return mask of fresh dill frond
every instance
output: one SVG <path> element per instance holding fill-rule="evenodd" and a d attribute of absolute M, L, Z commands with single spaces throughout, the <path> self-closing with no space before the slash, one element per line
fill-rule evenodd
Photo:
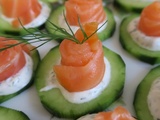
<path fill-rule="evenodd" d="M 23 44 L 36 43 L 40 42 L 40 45 L 36 46 L 34 49 L 38 48 L 47 43 L 53 40 L 66 39 L 70 40 L 78 44 L 82 44 L 86 41 L 92 36 L 103 26 L 107 23 L 107 21 L 101 26 L 90 35 L 88 37 L 84 30 L 82 25 L 81 24 L 79 17 L 78 16 L 78 20 L 79 26 L 84 36 L 84 39 L 81 41 L 80 41 L 75 37 L 74 33 L 71 28 L 65 16 L 64 11 L 63 13 L 64 19 L 68 28 L 69 28 L 69 31 L 68 31 L 64 28 L 60 27 L 57 25 L 48 20 L 47 21 L 51 26 L 50 28 L 54 30 L 55 32 L 59 32 L 61 34 L 56 34 L 48 33 L 48 32 L 44 30 L 40 30 L 37 28 L 32 28 L 28 29 L 24 27 L 20 20 L 19 19 L 20 24 L 22 27 L 26 32 L 26 34 L 17 36 L 10 35 L 0 34 L 1 37 L 5 37 L 7 41 L 8 40 L 20 40 L 20 42 L 15 44 L 10 45 L 10 44 L 3 48 L 0 48 L 0 51 L 2 51 L 12 47 L 16 46 L 20 44 Z"/>
<path fill-rule="evenodd" d="M 86 41 L 92 36 L 100 29 L 108 22 L 106 20 L 101 26 L 90 35 L 89 36 L 85 35 L 84 36 L 84 38 L 81 43 L 82 43 L 82 44 Z M 81 27 L 81 31 L 82 29 L 84 31 L 81 25 L 80 29 Z M 85 32 L 83 34 L 85 33 L 86 34 Z"/>

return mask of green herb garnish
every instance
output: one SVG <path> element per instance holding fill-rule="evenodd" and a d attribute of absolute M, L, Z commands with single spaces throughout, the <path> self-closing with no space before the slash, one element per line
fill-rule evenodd
<path fill-rule="evenodd" d="M 16 44 L 12 44 L 12 45 L 10 44 L 8 45 L 4 48 L 0 48 L 0 51 L 2 51 L 15 46 L 20 44 L 24 44 L 35 43 L 41 42 L 42 43 L 33 49 L 35 49 L 53 40 L 63 39 L 67 39 L 72 41 L 78 44 L 82 44 L 86 41 L 98 31 L 101 27 L 107 23 L 107 21 L 105 21 L 105 23 L 90 35 L 88 37 L 87 35 L 83 29 L 82 25 L 81 25 L 79 17 L 78 16 L 78 20 L 79 26 L 84 36 L 84 39 L 81 41 L 80 41 L 75 37 L 74 33 L 69 25 L 69 23 L 68 23 L 64 14 L 64 12 L 63 11 L 63 15 L 65 19 L 65 21 L 71 33 L 67 32 L 67 30 L 61 27 L 60 27 L 49 21 L 46 21 L 50 23 L 52 27 L 49 29 L 53 29 L 56 32 L 62 33 L 60 35 L 56 34 L 52 34 L 47 32 L 48 31 L 42 30 L 37 29 L 39 28 L 34 28 L 26 29 L 22 24 L 20 20 L 19 21 L 22 27 L 27 33 L 24 35 L 17 36 L 9 35 L 3 35 L 5 34 L 1 35 L 0 33 L 0 37 L 1 36 L 6 38 L 6 40 L 11 40 L 15 39 L 16 40 L 20 40 L 20 42 Z M 35 32 L 32 31 L 37 31 Z"/>

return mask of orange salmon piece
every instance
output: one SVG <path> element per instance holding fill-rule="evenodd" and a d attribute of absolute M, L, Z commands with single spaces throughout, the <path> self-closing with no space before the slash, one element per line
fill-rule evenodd
<path fill-rule="evenodd" d="M 35 46 L 30 45 L 32 44 L 27 44 L 21 43 L 20 46 L 22 47 L 23 51 L 24 51 L 29 55 L 31 55 L 31 50 L 35 49 Z"/>
<path fill-rule="evenodd" d="M 79 16 L 81 24 L 89 23 L 92 22 L 96 22 L 100 23 L 104 21 L 106 19 L 106 15 L 104 10 L 103 7 L 102 0 L 69 0 L 65 2 L 66 16 L 66 18 L 69 24 L 75 26 L 79 26 L 78 19 Z"/>
<path fill-rule="evenodd" d="M 53 68 L 54 71 L 58 80 L 62 86 L 66 89 L 71 92 L 75 92 L 82 91 L 90 89 L 94 87 L 102 80 L 104 73 L 105 68 L 103 51 L 102 47 L 102 43 L 98 40 L 97 34 L 95 34 L 85 42 L 82 44 L 78 44 L 72 41 L 68 40 L 63 40 L 60 45 L 61 60 L 61 64 L 59 65 L 55 65 Z M 89 23 L 84 25 L 84 31 L 89 35 L 94 32 L 97 28 L 98 27 L 98 23 Z M 82 31 L 78 30 L 75 35 L 75 36 L 80 39 L 77 39 L 81 41 L 83 39 Z"/>
<path fill-rule="evenodd" d="M 142 32 L 148 36 L 160 36 L 160 13 L 159 15 L 160 11 L 160 2 L 156 1 L 154 2 L 145 8 L 143 10 L 141 14 L 140 19 L 138 26 L 138 29 L 142 31 Z"/>
<path fill-rule="evenodd" d="M 95 120 L 135 120 L 137 119 L 133 118 L 129 112 L 130 111 L 128 111 L 124 108 L 120 106 L 118 106 L 118 107 L 113 110 L 114 111 L 105 112 L 101 112 L 96 115 L 94 119 Z"/>
<path fill-rule="evenodd" d="M 41 10 L 41 6 L 38 1 L 39 0 L 0 0 L 0 4 L 2 11 L 3 15 L 9 18 L 13 18 L 14 20 L 13 19 L 12 24 L 15 28 L 16 27 L 20 26 L 19 20 L 18 20 L 19 18 L 23 25 L 30 23 L 33 20 L 40 14 Z"/>
<path fill-rule="evenodd" d="M 24 66 L 26 62 L 25 57 L 23 51 L 23 49 L 21 45 L 17 45 L 17 46 L 10 48 L 0 52 L 0 82 L 5 80 L 11 76 L 15 74 L 21 70 L 23 66 Z M 5 45 L 9 45 L 18 43 L 18 41 L 14 40 L 6 40 L 5 38 L 1 37 L 0 38 L 0 48 L 3 48 L 7 46 Z M 25 49 L 27 51 L 28 51 L 26 46 Z"/>

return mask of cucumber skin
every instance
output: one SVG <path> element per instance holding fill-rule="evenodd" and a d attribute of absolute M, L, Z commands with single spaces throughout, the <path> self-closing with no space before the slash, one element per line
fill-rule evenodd
<path fill-rule="evenodd" d="M 138 120 L 154 120 L 149 110 L 147 102 L 147 97 L 150 89 L 153 82 L 156 78 L 160 77 L 159 70 L 160 72 L 160 66 L 158 66 L 154 68 L 150 70 L 150 71 L 140 83 L 137 88 L 135 94 L 134 100 L 133 103 L 136 115 L 137 115 Z"/>
<path fill-rule="evenodd" d="M 25 87 L 21 89 L 17 92 L 12 94 L 6 95 L 0 95 L 0 103 L 1 103 L 12 98 L 16 96 L 22 92 L 27 89 L 33 84 L 34 80 L 34 75 L 33 75 L 31 80 L 30 81 Z M 34 73 L 35 73 L 37 68 L 40 61 L 40 56 L 38 50 L 35 50 L 31 51 L 31 56 L 33 60 L 34 64 L 33 68 L 34 68 L 33 74 Z"/>
<path fill-rule="evenodd" d="M 106 8 L 104 8 L 105 11 L 107 15 L 108 21 L 107 22 L 107 26 L 102 32 L 98 33 L 98 36 L 101 41 L 104 41 L 109 38 L 114 34 L 116 26 L 116 21 L 115 23 L 114 15 L 113 15 L 111 10 Z"/>
<path fill-rule="evenodd" d="M 127 26 L 130 21 L 135 18 L 139 16 L 139 14 L 133 14 L 123 19 L 120 25 L 120 30 L 119 28 L 120 34 L 119 39 L 122 46 L 126 51 L 138 59 L 144 62 L 148 63 L 152 65 L 155 64 L 160 63 L 160 51 L 154 51 L 154 52 L 143 48 L 136 44 L 132 39 L 127 30 Z"/>
<path fill-rule="evenodd" d="M 116 23 L 114 17 L 114 15 L 113 15 L 111 10 L 105 7 L 104 9 L 108 17 L 107 26 L 102 32 L 98 33 L 98 36 L 101 41 L 103 41 L 111 37 L 114 33 L 116 27 Z M 58 16 L 63 12 L 64 8 L 65 10 L 64 6 L 61 5 L 55 9 L 51 14 L 49 18 L 49 21 L 53 23 L 54 23 L 54 24 L 59 26 L 58 20 Z M 52 28 L 50 23 L 48 22 L 46 22 L 45 27 L 48 32 L 52 34 L 58 34 L 60 33 L 56 32 L 52 29 L 50 28 Z M 60 38 L 60 39 L 57 40 L 56 38 L 56 40 L 60 43 L 63 39 L 64 38 Z"/>
<path fill-rule="evenodd" d="M 6 34 L 17 35 L 25 34 L 27 32 L 24 30 L 19 28 L 15 28 L 13 27 L 7 22 L 0 17 L 0 26 L 1 24 L 0 30 L 0 34 L 3 34 L 1 35 L 5 34 L 6 36 Z"/>
<path fill-rule="evenodd" d="M 16 110 L 4 107 L 0 106 L 0 120 L 30 120 L 28 116 L 24 113 L 21 111 Z"/>
<path fill-rule="evenodd" d="M 152 3 L 150 2 L 148 2 L 138 1 L 138 4 L 137 1 L 135 3 L 134 0 L 114 0 L 114 6 L 121 10 L 130 12 L 141 13 L 143 9 L 144 8 L 150 4 Z"/>
<path fill-rule="evenodd" d="M 125 79 L 125 65 L 121 57 L 108 49 L 104 47 L 104 52 L 107 57 L 111 63 L 112 69 L 113 70 L 111 74 L 112 78 L 111 79 L 112 82 L 109 85 L 102 93 L 99 97 L 88 102 L 80 104 L 75 104 L 71 103 L 66 100 L 65 99 L 58 88 L 56 88 L 46 91 L 40 92 L 41 88 L 45 87 L 45 80 L 49 75 L 49 74 L 52 70 L 52 66 L 57 63 L 58 60 L 59 62 L 60 56 L 59 50 L 58 46 L 54 48 L 44 57 L 42 61 L 36 74 L 36 78 L 35 83 L 42 105 L 51 113 L 58 117 L 67 118 L 77 118 L 88 113 L 92 113 L 101 111 L 105 109 L 117 99 L 122 93 L 124 85 Z"/>
<path fill-rule="evenodd" d="M 12 36 L 24 35 L 28 34 L 28 30 L 27 32 L 24 28 L 16 28 L 12 27 L 9 23 L 5 21 L 0 17 L 0 26 L 1 24 L 0 31 L 0 35 L 3 35 L 1 36 L 6 35 L 14 35 Z M 40 26 L 36 28 L 39 29 L 40 29 L 40 30 L 45 28 L 45 26 L 43 25 Z M 31 32 L 35 32 L 37 31 L 31 28 L 26 29 L 29 30 Z"/>

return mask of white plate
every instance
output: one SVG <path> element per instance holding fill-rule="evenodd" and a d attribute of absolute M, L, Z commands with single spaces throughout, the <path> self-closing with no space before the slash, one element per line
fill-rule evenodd
<path fill-rule="evenodd" d="M 103 42 L 103 45 L 109 48 L 120 55 L 123 59 L 126 65 L 126 80 L 124 88 L 124 92 L 122 96 L 122 100 L 123 99 L 125 103 L 125 107 L 130 111 L 132 115 L 135 115 L 133 107 L 134 92 L 135 92 L 137 86 L 147 73 L 152 67 L 152 66 L 146 63 L 140 61 L 135 58 L 129 54 L 125 51 L 124 51 L 119 42 L 119 25 L 121 21 L 122 20 L 115 16 L 116 22 L 116 30 L 113 36 L 109 39 Z M 1 104 L 3 106 L 15 109 L 20 110 L 27 114 L 31 120 L 50 120 L 54 117 L 45 109 L 44 109 L 41 103 L 37 93 L 34 85 L 28 89 L 17 96 Z M 38 49 L 42 58 L 44 57 L 49 50 L 51 48 L 57 45 L 58 44 L 54 41 L 51 42 L 46 44 Z M 33 44 L 36 45 L 38 44 Z"/>

